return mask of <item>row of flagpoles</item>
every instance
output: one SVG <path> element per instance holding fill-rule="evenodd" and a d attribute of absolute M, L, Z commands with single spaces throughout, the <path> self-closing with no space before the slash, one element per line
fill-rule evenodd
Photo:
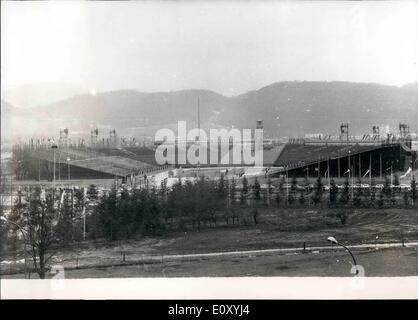
<path fill-rule="evenodd" d="M 370 153 L 370 158 L 369 167 L 365 173 L 363 174 L 360 173 L 359 176 L 361 176 L 364 178 L 368 176 L 371 183 L 372 175 L 372 164 L 371 166 L 372 160 L 371 155 Z M 354 164 L 350 166 L 350 155 L 348 158 L 348 166 L 349 168 L 342 174 L 346 177 L 347 173 L 349 178 L 354 178 L 354 175 L 350 173 L 352 173 L 352 168 Z M 405 178 L 412 174 L 412 179 L 414 179 L 414 171 L 411 166 L 409 166 L 405 173 L 401 175 L 400 174 L 400 178 Z M 327 169 L 324 174 L 323 177 L 328 178 L 328 185 L 330 182 L 330 169 L 329 160 L 327 160 Z M 391 181 L 392 184 L 393 174 L 393 166 L 391 165 L 384 171 L 386 172 L 390 171 Z M 318 165 L 315 169 L 316 172 L 318 172 L 318 176 L 321 176 L 320 169 L 320 161 L 318 161 Z M 309 167 L 307 167 L 303 170 L 307 172 L 307 177 L 309 180 Z"/>

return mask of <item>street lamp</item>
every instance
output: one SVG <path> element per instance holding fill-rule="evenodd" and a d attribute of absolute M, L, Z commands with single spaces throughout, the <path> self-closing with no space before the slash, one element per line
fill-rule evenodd
<path fill-rule="evenodd" d="M 415 168 L 415 164 L 418 160 L 418 158 L 416 154 L 414 153 L 412 156 L 412 162 L 411 160 L 412 166 L 411 165 L 412 173 L 412 180 L 415 180 L 415 172 L 414 174 Z"/>
<path fill-rule="evenodd" d="M 10 223 L 18 227 L 22 234 L 24 241 L 24 269 L 25 279 L 27 279 L 27 254 L 26 245 L 27 243 L 24 229 L 18 224 L 10 220 L 3 216 L 0 216 L 0 220 L 6 222 Z"/>
<path fill-rule="evenodd" d="M 56 149 L 59 147 L 55 144 L 54 143 L 51 147 L 52 150 L 53 148 L 53 192 L 55 192 L 55 174 L 56 176 L 55 168 L 56 164 L 55 153 L 55 149 Z"/>
<path fill-rule="evenodd" d="M 68 180 L 70 180 L 70 164 L 69 164 L 71 160 L 69 157 L 65 160 L 67 160 L 68 174 Z"/>
<path fill-rule="evenodd" d="M 360 273 L 359 272 L 358 268 L 357 270 L 357 265 L 356 260 L 354 256 L 350 250 L 345 246 L 337 241 L 335 237 L 330 236 L 330 237 L 327 238 L 328 241 L 337 245 L 341 246 L 347 250 L 351 256 L 353 260 L 355 268 L 356 268 L 356 274 Z"/>
<path fill-rule="evenodd" d="M 354 194 L 354 177 L 351 171 L 351 165 L 350 161 L 351 151 L 350 149 L 348 152 L 348 168 L 349 178 L 349 182 L 351 179 L 351 197 L 353 200 Z"/>

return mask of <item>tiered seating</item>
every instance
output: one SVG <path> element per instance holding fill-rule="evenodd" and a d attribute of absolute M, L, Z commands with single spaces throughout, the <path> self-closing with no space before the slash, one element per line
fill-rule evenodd
<path fill-rule="evenodd" d="M 113 149 L 80 149 L 58 149 L 55 152 L 55 162 L 66 164 L 69 157 L 70 161 L 70 165 L 102 172 L 119 176 L 128 176 L 132 173 L 138 173 L 144 171 L 149 171 L 157 168 L 156 166 L 146 162 L 140 161 L 131 157 L 127 157 L 123 150 Z M 52 161 L 54 160 L 53 152 L 49 149 L 40 149 L 36 151 L 35 156 L 41 159 Z"/>
<path fill-rule="evenodd" d="M 356 154 L 369 151 L 381 147 L 379 146 L 365 146 L 353 145 L 349 146 L 333 145 L 314 145 L 292 144 L 287 144 L 283 150 L 275 163 L 276 166 L 301 166 L 319 161 L 323 161 L 329 159 L 348 156 L 349 152 L 353 155 Z"/>
<path fill-rule="evenodd" d="M 143 162 L 154 166 L 158 165 L 155 160 L 155 151 L 151 149 L 142 147 L 127 147 L 122 149 L 110 148 L 103 148 L 97 149 L 99 152 L 110 156 L 118 156 Z"/>

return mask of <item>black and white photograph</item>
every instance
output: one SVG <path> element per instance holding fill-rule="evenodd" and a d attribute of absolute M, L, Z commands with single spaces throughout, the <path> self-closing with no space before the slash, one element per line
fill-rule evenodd
<path fill-rule="evenodd" d="M 1 138 L 0 269 L 1 299 L 105 299 L 109 298 L 178 299 L 361 299 L 418 298 L 418 1 L 167 1 L 1 1 Z M 248 315 L 248 305 L 211 308 L 212 314 Z M 206 310 L 172 306 L 166 310 L 168 315 L 199 315 Z"/>

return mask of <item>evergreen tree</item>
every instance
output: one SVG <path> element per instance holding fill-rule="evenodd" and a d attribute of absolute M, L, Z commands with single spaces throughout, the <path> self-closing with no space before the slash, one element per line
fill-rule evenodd
<path fill-rule="evenodd" d="M 147 196 L 145 206 L 146 210 L 144 210 L 144 216 L 143 220 L 144 222 L 143 226 L 144 226 L 143 232 L 147 235 L 160 235 L 164 228 L 165 227 L 161 224 L 159 203 L 158 198 L 157 191 L 154 186 L 148 193 L 147 191 Z"/>
<path fill-rule="evenodd" d="M 297 193 L 297 181 L 296 177 L 293 176 L 291 180 L 290 191 L 288 197 L 288 204 L 291 205 L 295 202 Z"/>
<path fill-rule="evenodd" d="M 253 189 L 254 191 L 254 197 L 256 201 L 262 200 L 261 199 L 261 187 L 259 183 L 257 178 L 255 178 Z"/>
<path fill-rule="evenodd" d="M 384 206 L 385 202 L 385 195 L 383 191 L 384 190 L 381 190 L 378 195 L 377 204 L 379 208 L 382 208 Z"/>
<path fill-rule="evenodd" d="M 408 190 L 407 192 L 406 190 L 402 192 L 403 201 L 404 203 L 404 205 L 407 209 L 409 206 L 409 197 Z"/>
<path fill-rule="evenodd" d="M 73 222 L 74 215 L 73 212 L 73 208 L 71 200 L 71 196 L 69 192 L 65 192 L 63 196 L 63 200 L 59 212 L 59 219 L 57 225 L 57 233 L 59 234 L 59 238 L 61 242 L 61 244 L 66 245 L 70 243 L 73 239 L 74 232 L 73 227 L 74 227 Z"/>
<path fill-rule="evenodd" d="M 320 204 L 322 200 L 323 190 L 323 185 L 321 176 L 318 176 L 318 177 L 316 181 L 313 198 L 313 202 L 316 204 Z"/>
<path fill-rule="evenodd" d="M 342 191 L 340 195 L 340 198 L 339 202 L 344 206 L 348 205 L 348 204 L 350 200 L 350 184 L 348 178 L 346 178 L 344 182 Z"/>
<path fill-rule="evenodd" d="M 375 187 L 376 183 L 374 178 L 371 179 L 370 192 L 370 201 L 369 206 L 372 207 L 375 205 L 376 201 L 376 189 Z"/>
<path fill-rule="evenodd" d="M 280 205 L 282 201 L 281 194 L 282 192 L 280 186 L 279 187 L 276 191 L 275 198 L 275 202 L 278 208 L 279 206 L 280 208 Z"/>
<path fill-rule="evenodd" d="M 236 214 L 236 182 L 234 178 L 232 178 L 229 189 L 229 204 L 230 202 L 229 210 L 230 211 L 226 212 L 226 220 L 227 224 L 229 223 L 229 219 L 230 217 L 232 218 L 232 222 L 234 223 L 236 218 L 238 218 Z"/>
<path fill-rule="evenodd" d="M 234 178 L 233 177 L 229 186 L 229 195 L 230 201 L 229 199 L 230 205 L 230 207 L 234 207 L 236 203 L 236 182 Z"/>
<path fill-rule="evenodd" d="M 389 204 L 391 203 L 392 193 L 392 188 L 391 186 L 389 177 L 386 175 L 385 177 L 384 186 L 381 193 L 383 194 L 384 198 L 384 203 L 385 201 L 388 205 Z"/>
<path fill-rule="evenodd" d="M 330 204 L 332 207 L 336 206 L 337 203 L 338 189 L 334 179 L 331 179 L 330 184 Z"/>
<path fill-rule="evenodd" d="M 165 220 L 166 223 L 169 223 L 168 222 L 171 217 L 168 212 L 168 207 L 167 205 L 168 199 L 167 180 L 165 179 L 163 180 L 162 180 L 160 184 L 159 195 L 160 207 L 161 211 L 161 215 Z"/>
<path fill-rule="evenodd" d="M 415 207 L 416 202 L 417 198 L 417 184 L 415 179 L 412 179 L 411 182 L 411 189 L 410 191 L 412 202 L 413 207 Z"/>
<path fill-rule="evenodd" d="M 400 175 L 396 174 L 394 176 L 394 186 L 399 186 L 400 184 L 399 176 Z"/>
<path fill-rule="evenodd" d="M 101 198 L 97 207 L 100 225 L 101 229 L 103 232 L 104 236 L 110 240 L 116 240 L 118 236 L 119 218 L 117 192 L 115 186 L 112 186 L 110 192 Z"/>
<path fill-rule="evenodd" d="M 120 192 L 120 196 L 117 201 L 118 225 L 118 237 L 127 238 L 131 237 L 134 232 L 134 223 L 135 215 L 133 210 L 133 206 L 130 195 L 126 187 L 123 187 Z"/>
<path fill-rule="evenodd" d="M 299 197 L 299 204 L 302 206 L 304 206 L 306 202 L 304 191 L 301 191 Z"/>
<path fill-rule="evenodd" d="M 244 205 L 247 197 L 248 195 L 248 181 L 246 177 L 244 175 L 242 182 L 241 199 L 241 204 Z"/>
<path fill-rule="evenodd" d="M 91 203 L 93 203 L 97 201 L 99 196 L 97 187 L 93 184 L 90 184 L 87 190 L 87 200 Z"/>
<path fill-rule="evenodd" d="M 303 185 L 307 190 L 309 187 L 309 181 L 308 177 L 305 176 L 304 179 Z"/>
<path fill-rule="evenodd" d="M 161 199 L 166 200 L 167 195 L 168 191 L 167 186 L 167 180 L 165 179 L 161 181 L 160 186 L 159 192 L 160 196 Z"/>
<path fill-rule="evenodd" d="M 353 202 L 354 206 L 359 207 L 361 206 L 362 196 L 363 196 L 362 191 L 361 184 L 361 180 L 362 179 L 358 178 L 357 183 L 357 188 L 355 188 L 353 198 Z"/>
<path fill-rule="evenodd" d="M 284 189 L 283 191 L 284 182 L 284 178 L 282 177 L 279 182 L 279 183 L 278 187 L 276 191 L 275 200 L 277 207 L 280 207 L 280 205 L 282 202 L 283 195 Z"/>
<path fill-rule="evenodd" d="M 268 177 L 267 184 L 267 195 L 266 193 L 267 199 L 267 205 L 269 206 L 271 203 L 271 201 L 273 193 L 273 187 L 272 182 L 270 178 L 271 177 Z"/>
<path fill-rule="evenodd" d="M 218 182 L 217 191 L 219 199 L 221 199 L 222 200 L 226 198 L 227 194 L 227 188 L 224 176 L 222 173 Z"/>

